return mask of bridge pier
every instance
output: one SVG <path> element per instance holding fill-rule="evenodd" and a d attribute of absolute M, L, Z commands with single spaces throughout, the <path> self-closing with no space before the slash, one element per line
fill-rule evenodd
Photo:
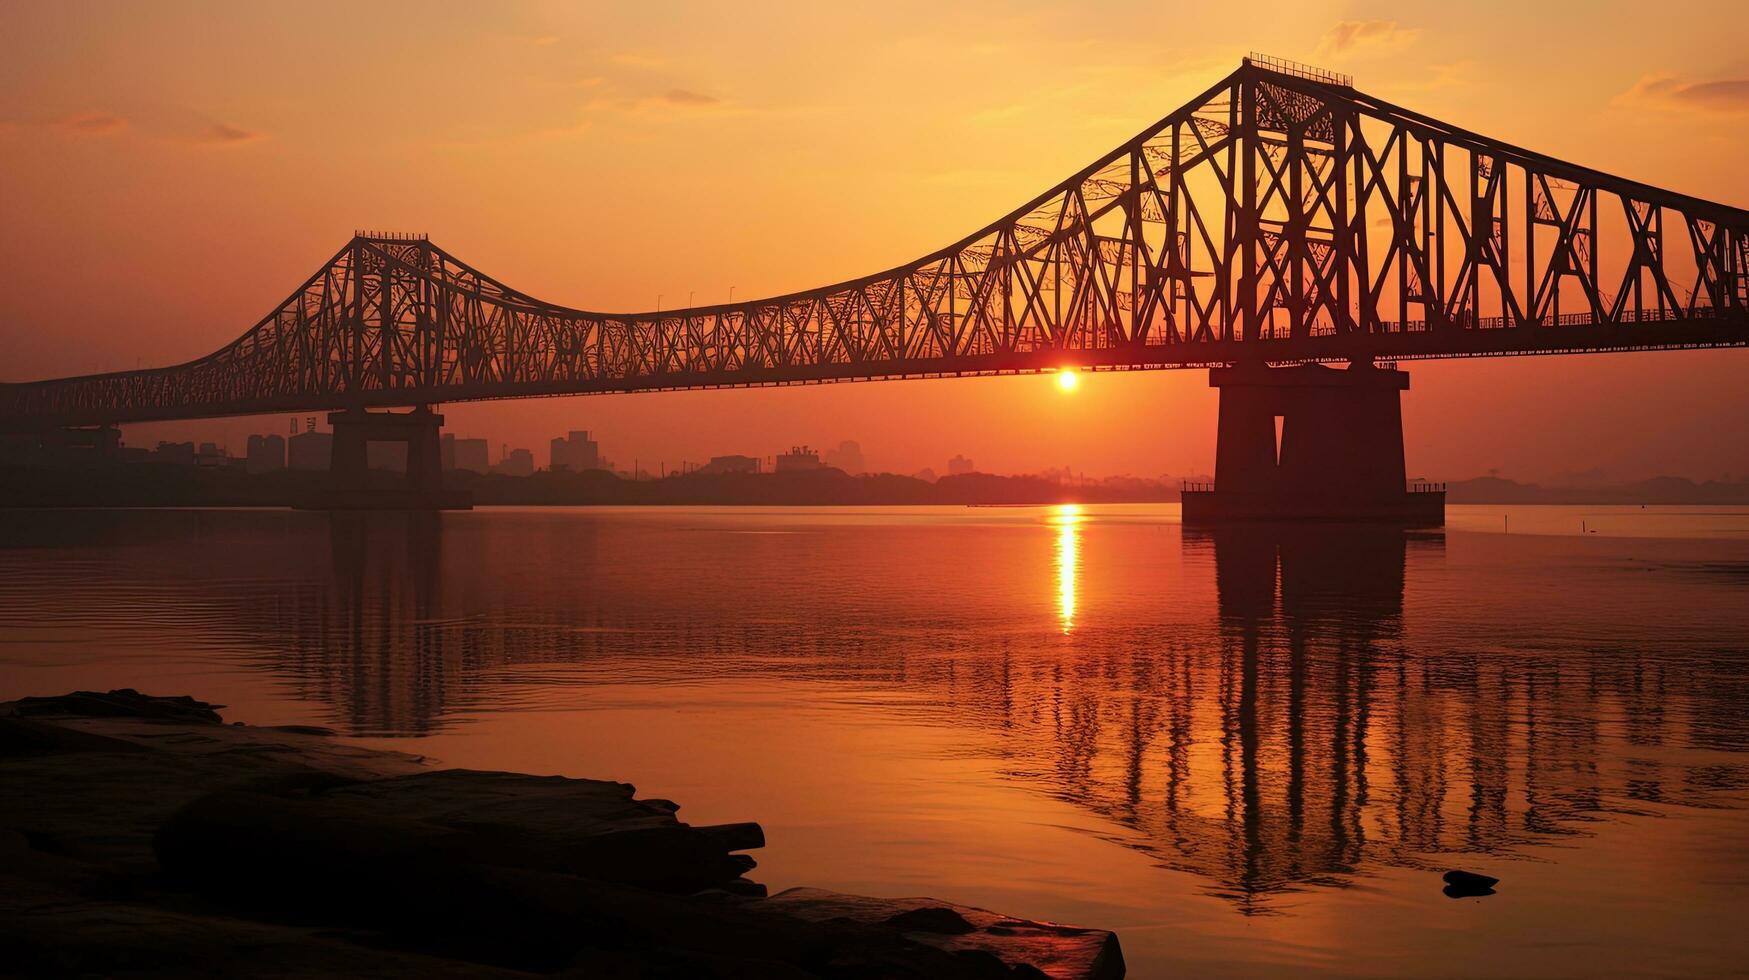
<path fill-rule="evenodd" d="M 1211 369 L 1210 384 L 1221 392 L 1214 487 L 1184 490 L 1183 509 L 1185 523 L 1212 523 L 1241 520 L 1347 520 L 1426 526 L 1443 525 L 1445 491 L 1428 487 L 1407 488 L 1400 397 L 1409 386 L 1408 373 L 1359 363 L 1344 370 L 1315 364 L 1275 369 L 1259 364 Z"/>
<path fill-rule="evenodd" d="M 443 489 L 439 433 L 445 418 L 423 405 L 410 412 L 400 413 L 348 409 L 331 413 L 327 418 L 333 430 L 330 470 L 331 486 L 302 505 L 310 509 L 345 510 L 414 510 L 469 509 L 472 503 L 468 493 Z M 371 442 L 399 442 L 407 445 L 406 472 L 399 486 L 385 485 L 370 473 L 367 448 Z"/>

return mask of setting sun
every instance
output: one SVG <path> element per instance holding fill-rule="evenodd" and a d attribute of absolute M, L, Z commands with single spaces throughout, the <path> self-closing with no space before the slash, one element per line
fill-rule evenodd
<path fill-rule="evenodd" d="M 1063 369 L 1056 374 L 1056 384 L 1062 392 L 1074 392 L 1079 386 L 1080 382 L 1079 373 L 1072 369 Z"/>

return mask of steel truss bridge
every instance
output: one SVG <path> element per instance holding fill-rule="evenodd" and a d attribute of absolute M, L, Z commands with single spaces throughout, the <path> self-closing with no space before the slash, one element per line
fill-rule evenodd
<path fill-rule="evenodd" d="M 1256 56 L 1186 105 L 1008 215 L 954 244 L 894 269 L 811 291 L 739 303 L 641 314 L 596 313 L 546 303 L 477 271 L 423 237 L 360 233 L 246 334 L 217 353 L 176 366 L 0 386 L 0 425 L 35 428 L 550 395 L 1045 371 L 1066 367 L 1130 369 L 1723 346 L 1749 344 L 1749 212 L 1626 180 L 1487 138 L 1356 91 L 1347 77 Z"/>

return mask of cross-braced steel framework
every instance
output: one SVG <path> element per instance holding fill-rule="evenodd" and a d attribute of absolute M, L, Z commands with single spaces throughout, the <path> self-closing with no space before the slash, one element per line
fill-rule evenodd
<path fill-rule="evenodd" d="M 542 302 L 474 270 L 423 237 L 360 233 L 278 308 L 232 345 L 184 366 L 0 386 L 0 418 L 14 425 L 70 425 L 563 394 L 1097 368 L 1155 368 L 1739 345 L 1749 343 L 1749 212 L 1625 180 L 1486 138 L 1355 91 L 1346 77 L 1255 56 L 1187 105 L 1024 206 L 960 242 L 892 270 L 808 292 L 725 305 L 630 315 L 593 313 Z"/>

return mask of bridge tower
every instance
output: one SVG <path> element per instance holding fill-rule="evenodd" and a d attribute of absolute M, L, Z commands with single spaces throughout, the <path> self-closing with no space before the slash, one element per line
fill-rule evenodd
<path fill-rule="evenodd" d="M 1406 372 L 1360 360 L 1343 369 L 1314 364 L 1275 368 L 1254 362 L 1210 370 L 1210 385 L 1220 391 L 1215 481 L 1214 486 L 1185 489 L 1182 513 L 1187 524 L 1251 520 L 1326 520 L 1384 522 L 1412 526 L 1437 526 L 1444 523 L 1444 491 L 1442 485 L 1407 486 L 1400 399 L 1410 382 Z"/>

